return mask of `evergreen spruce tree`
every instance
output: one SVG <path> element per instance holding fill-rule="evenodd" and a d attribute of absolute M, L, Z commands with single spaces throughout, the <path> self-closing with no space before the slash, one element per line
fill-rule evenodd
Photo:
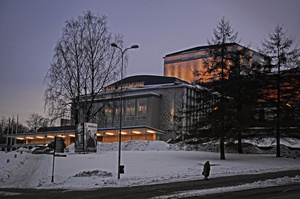
<path fill-rule="evenodd" d="M 225 136 L 229 131 L 231 127 L 229 110 L 231 110 L 228 103 L 230 99 L 227 96 L 225 86 L 225 81 L 228 77 L 231 65 L 230 58 L 231 60 L 231 53 L 228 53 L 232 50 L 232 45 L 227 45 L 237 42 L 238 34 L 231 26 L 230 22 L 223 17 L 214 30 L 214 37 L 210 40 L 208 40 L 208 45 L 214 46 L 208 50 L 211 57 L 204 61 L 204 65 L 207 69 L 207 73 L 211 76 L 211 81 L 219 81 L 218 90 L 220 94 L 220 98 L 214 110 L 220 118 L 218 120 L 214 116 L 214 126 L 215 132 L 219 135 L 220 147 L 220 159 L 225 159 Z M 220 121 L 217 123 L 215 122 Z"/>
<path fill-rule="evenodd" d="M 299 49 L 294 47 L 294 40 L 287 36 L 282 25 L 277 25 L 274 31 L 270 33 L 268 39 L 265 39 L 262 43 L 262 47 L 261 52 L 271 57 L 272 59 L 271 67 L 272 67 L 276 77 L 275 84 L 274 88 L 276 97 L 275 96 L 276 108 L 276 144 L 277 148 L 276 153 L 276 157 L 281 157 L 280 144 L 282 121 L 282 119 L 283 107 L 281 107 L 285 105 L 286 100 L 284 99 L 284 95 L 282 87 L 284 82 L 282 72 L 284 70 L 299 67 Z"/>
<path fill-rule="evenodd" d="M 190 111 L 205 112 L 202 122 L 193 122 L 192 128 L 193 134 L 199 137 L 214 140 L 218 139 L 220 143 L 220 158 L 225 160 L 225 140 L 230 141 L 238 141 L 238 152 L 242 154 L 242 139 L 247 137 L 246 129 L 254 123 L 254 119 L 255 109 L 257 105 L 259 90 L 261 87 L 261 76 L 264 71 L 264 67 L 262 64 L 253 62 L 252 57 L 253 53 L 249 48 L 241 46 L 236 43 L 238 35 L 231 27 L 230 23 L 223 17 L 214 32 L 214 37 L 208 43 L 211 45 L 208 51 L 209 57 L 203 61 L 206 69 L 205 73 L 196 72 L 195 75 L 201 76 L 206 75 L 211 78 L 209 82 L 201 82 L 202 78 L 199 78 L 200 85 L 207 87 L 216 92 L 208 98 L 196 97 L 198 101 L 200 100 L 204 106 L 202 107 L 197 106 L 189 109 Z M 205 107 L 212 107 L 208 111 Z"/>

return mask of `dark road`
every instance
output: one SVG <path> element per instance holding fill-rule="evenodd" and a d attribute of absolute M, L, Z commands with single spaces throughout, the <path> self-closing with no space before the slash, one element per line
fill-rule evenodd
<path fill-rule="evenodd" d="M 300 198 L 300 184 L 292 184 L 290 185 L 279 186 L 254 189 L 241 191 L 224 193 L 220 194 L 214 194 L 206 196 L 200 198 L 209 199 L 241 199 L 239 198 L 248 199 L 254 199 L 252 198 L 259 199 L 296 199 Z M 197 197 L 189 197 L 192 198 L 199 198 Z"/>
<path fill-rule="evenodd" d="M 104 188 L 88 190 L 81 190 L 47 189 L 0 189 L 0 198 L 16 198 L 29 199 L 40 198 L 38 199 L 47 198 L 76 198 L 80 199 L 97 198 L 112 198 L 116 199 L 139 198 L 149 198 L 168 195 L 175 194 L 182 191 L 209 189 L 213 188 L 235 186 L 247 183 L 250 183 L 261 180 L 273 179 L 287 176 L 291 177 L 300 176 L 300 170 L 294 170 L 292 171 L 283 171 L 271 173 L 259 174 L 232 176 L 214 178 L 207 181 L 201 178 L 201 180 L 187 181 L 176 182 L 172 183 L 143 186 L 126 187 L 116 188 Z M 205 196 L 200 198 L 236 198 L 230 193 L 218 194 Z M 233 192 L 243 195 L 243 199 L 249 198 L 253 198 L 254 196 L 250 197 L 245 197 L 254 193 L 253 190 L 249 191 Z M 299 191 L 293 194 L 299 195 Z M 242 198 L 239 194 L 237 198 Z M 259 198 L 255 195 L 255 199 Z"/>

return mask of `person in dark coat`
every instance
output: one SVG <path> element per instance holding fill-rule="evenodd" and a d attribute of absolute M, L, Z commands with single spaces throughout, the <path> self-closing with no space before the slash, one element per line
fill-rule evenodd
<path fill-rule="evenodd" d="M 210 172 L 210 164 L 208 160 L 204 165 L 202 175 L 204 175 L 204 179 L 207 180 L 208 180 L 208 179 Z"/>

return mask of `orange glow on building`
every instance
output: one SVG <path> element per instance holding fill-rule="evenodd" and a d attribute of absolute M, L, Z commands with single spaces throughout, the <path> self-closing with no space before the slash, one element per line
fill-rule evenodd
<path fill-rule="evenodd" d="M 195 72 L 196 74 L 198 72 L 202 74 L 203 73 L 207 70 L 203 68 L 203 61 L 202 59 L 198 59 L 198 60 L 187 61 L 183 62 L 166 64 L 164 66 L 164 76 L 176 77 L 184 80 L 189 82 L 193 82 L 197 80 L 198 80 L 199 77 L 195 76 Z M 209 81 L 210 77 L 211 76 L 202 76 L 202 81 L 206 82 Z"/>
<path fill-rule="evenodd" d="M 65 138 L 67 136 L 63 135 L 57 135 L 57 137 Z"/>
<path fill-rule="evenodd" d="M 204 83 L 210 81 L 214 77 L 219 80 L 220 78 L 217 73 L 220 73 L 221 69 L 214 74 L 208 71 L 208 70 L 205 66 L 206 61 L 210 65 L 211 60 L 212 62 L 212 57 L 209 53 L 209 49 L 218 48 L 214 45 L 209 46 L 201 46 L 181 51 L 175 53 L 169 54 L 164 57 L 164 76 L 176 77 L 191 83 L 199 80 Z M 265 56 L 258 53 L 249 49 L 248 48 L 248 53 L 251 57 L 249 61 L 250 68 L 254 61 L 262 64 L 266 61 Z M 236 50 L 241 50 L 246 48 L 236 43 L 231 43 L 226 46 L 228 53 Z M 225 78 L 227 78 L 228 71 L 232 64 L 229 60 L 225 59 Z M 243 56 L 240 56 L 240 64 L 244 63 Z M 219 63 L 222 60 L 218 60 Z"/>
<path fill-rule="evenodd" d="M 281 75 L 280 90 L 280 100 L 281 102 L 294 101 L 299 101 L 300 99 L 300 72 L 294 72 L 296 73 L 290 72 L 285 72 L 285 73 Z M 263 97 L 265 98 L 259 99 L 259 102 L 273 101 L 277 103 L 278 91 L 276 86 L 277 82 L 276 76 L 272 76 L 270 80 L 270 85 L 265 88 L 262 92 Z"/>

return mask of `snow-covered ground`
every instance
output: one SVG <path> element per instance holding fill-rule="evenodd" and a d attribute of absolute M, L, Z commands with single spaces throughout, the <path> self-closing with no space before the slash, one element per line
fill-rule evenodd
<path fill-rule="evenodd" d="M 233 175 L 248 174 L 253 174 L 286 170 L 300 169 L 300 158 L 276 158 L 274 154 L 246 154 L 226 153 L 226 160 L 219 160 L 219 152 L 197 151 L 193 150 L 189 147 L 180 145 L 170 145 L 161 141 L 148 142 L 150 141 L 135 141 L 122 143 L 121 163 L 125 166 L 125 174 L 121 174 L 121 179 L 117 179 L 118 143 L 98 143 L 98 153 L 84 154 L 78 154 L 74 153 L 74 145 L 69 146 L 69 152 L 66 152 L 67 157 L 56 157 L 55 161 L 54 182 L 51 182 L 53 156 L 44 154 L 32 154 L 29 150 L 21 149 L 11 152 L 0 152 L 0 188 L 40 188 L 81 189 L 88 189 L 106 187 L 114 187 L 129 186 L 153 184 L 179 181 L 201 179 L 202 166 L 208 159 L 212 165 L 210 178 Z M 292 178 L 287 177 L 273 181 L 258 182 L 241 186 L 240 189 L 245 189 L 245 187 L 266 186 L 296 182 L 300 182 L 300 176 Z M 186 194 L 201 194 L 197 192 L 183 193 Z M 203 191 L 209 192 L 212 190 L 202 190 Z M 223 187 L 221 191 L 227 191 Z M 217 192 L 218 188 L 213 191 Z"/>

